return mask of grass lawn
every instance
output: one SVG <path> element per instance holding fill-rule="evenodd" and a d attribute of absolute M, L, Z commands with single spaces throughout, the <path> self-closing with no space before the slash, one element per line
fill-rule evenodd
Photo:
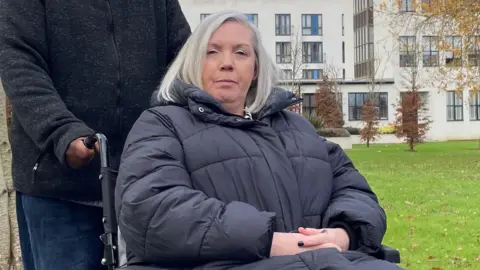
<path fill-rule="evenodd" d="M 480 150 L 471 150 L 478 146 L 477 142 L 438 142 L 419 145 L 416 152 L 409 152 L 406 145 L 374 145 L 367 149 L 364 145 L 355 145 L 353 149 L 347 151 L 358 169 L 367 179 L 378 196 L 382 205 L 387 212 L 388 230 L 383 243 L 398 249 L 401 253 L 402 261 L 400 266 L 409 269 L 443 269 L 480 269 Z"/>

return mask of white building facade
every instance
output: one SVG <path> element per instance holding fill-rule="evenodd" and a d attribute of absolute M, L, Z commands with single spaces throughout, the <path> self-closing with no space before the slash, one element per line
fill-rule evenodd
<path fill-rule="evenodd" d="M 397 40 L 392 37 L 386 25 L 386 19 L 371 8 L 378 0 L 240 0 L 179 0 L 193 30 L 204 17 L 212 13 L 224 10 L 234 10 L 244 13 L 260 30 L 264 44 L 272 58 L 285 73 L 285 79 L 299 85 L 304 101 L 302 105 L 304 114 L 312 112 L 314 105 L 314 93 L 323 72 L 337 78 L 344 117 L 345 126 L 362 127 L 361 107 L 372 87 L 376 93 L 380 124 L 385 125 L 395 120 L 395 109 L 392 105 L 400 98 L 401 92 L 406 90 L 402 80 L 405 68 L 400 67 L 400 51 Z M 449 93 L 432 87 L 421 90 L 425 92 L 422 96 L 428 100 L 429 115 L 433 121 L 428 136 L 428 140 L 473 139 L 480 137 L 480 95 L 470 107 L 467 91 L 461 103 Z M 376 84 L 370 83 L 374 72 Z"/>

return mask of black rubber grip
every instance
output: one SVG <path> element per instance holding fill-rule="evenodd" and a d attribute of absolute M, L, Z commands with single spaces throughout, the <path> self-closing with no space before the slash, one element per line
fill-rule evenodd
<path fill-rule="evenodd" d="M 86 137 L 83 141 L 84 145 L 89 149 L 94 149 L 95 145 L 96 141 L 97 143 L 97 138 L 94 136 L 88 136 L 90 137 Z"/>

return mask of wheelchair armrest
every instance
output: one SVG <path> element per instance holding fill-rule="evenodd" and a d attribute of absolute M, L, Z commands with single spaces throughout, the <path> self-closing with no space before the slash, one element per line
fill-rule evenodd
<path fill-rule="evenodd" d="M 399 251 L 395 249 L 388 246 L 382 245 L 377 254 L 375 254 L 375 257 L 378 259 L 387 261 L 393 263 L 400 263 L 400 255 Z"/>

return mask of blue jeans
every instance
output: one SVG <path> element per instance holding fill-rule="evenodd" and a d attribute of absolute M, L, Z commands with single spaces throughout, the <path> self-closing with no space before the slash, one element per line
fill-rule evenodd
<path fill-rule="evenodd" d="M 100 270 L 107 269 L 100 264 L 103 256 L 103 245 L 99 237 L 103 233 L 102 218 L 102 208 L 78 204 L 70 202 L 30 196 L 17 192 L 17 212 L 22 258 L 25 270 Z"/>

